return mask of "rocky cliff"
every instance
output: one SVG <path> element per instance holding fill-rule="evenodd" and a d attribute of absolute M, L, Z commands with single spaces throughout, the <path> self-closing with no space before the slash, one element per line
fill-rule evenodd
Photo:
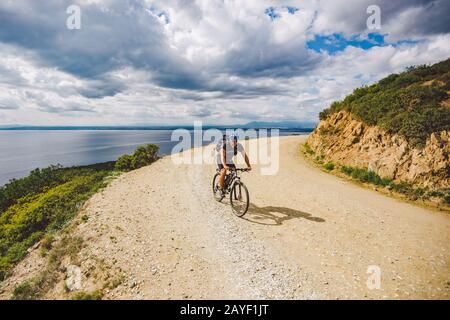
<path fill-rule="evenodd" d="M 442 131 L 438 133 L 432 133 L 427 140 L 423 148 L 413 147 L 402 137 L 396 134 L 389 134 L 377 126 L 370 126 L 358 120 L 347 111 L 341 111 L 331 115 L 320 122 L 318 126 L 310 136 L 308 140 L 309 146 L 318 154 L 324 156 L 325 160 L 333 162 L 340 165 L 344 165 L 367 169 L 375 172 L 382 177 L 390 178 L 397 182 L 407 182 L 417 186 L 433 189 L 450 188 L 450 164 L 449 160 L 450 148 L 448 131 Z"/>

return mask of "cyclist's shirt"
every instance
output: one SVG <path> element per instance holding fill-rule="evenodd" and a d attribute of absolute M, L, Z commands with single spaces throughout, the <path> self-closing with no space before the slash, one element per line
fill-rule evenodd
<path fill-rule="evenodd" d="M 241 143 L 237 143 L 236 147 L 232 147 L 230 142 L 225 142 L 227 143 L 220 142 L 215 146 L 216 160 L 217 164 L 222 164 L 221 157 L 221 150 L 226 150 L 225 159 L 227 165 L 231 164 L 235 164 L 233 162 L 233 157 L 239 153 L 243 156 L 244 156 L 244 148 Z"/>

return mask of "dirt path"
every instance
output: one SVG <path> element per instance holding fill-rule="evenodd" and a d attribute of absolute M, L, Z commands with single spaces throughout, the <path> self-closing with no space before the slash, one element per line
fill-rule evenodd
<path fill-rule="evenodd" d="M 242 219 L 233 216 L 228 203 L 216 203 L 212 198 L 211 183 L 214 167 L 210 165 L 175 165 L 170 158 L 165 158 L 150 166 L 121 176 L 104 191 L 96 195 L 90 200 L 85 213 L 90 219 L 78 227 L 77 233 L 87 241 L 83 256 L 94 257 L 124 271 L 126 278 L 117 288 L 107 291 L 105 297 L 111 299 L 199 299 L 236 298 L 240 299 L 269 298 L 286 299 L 407 298 L 450 298 L 450 217 L 446 214 L 427 210 L 385 196 L 322 172 L 305 162 L 299 154 L 299 145 L 306 137 L 287 137 L 280 139 L 280 171 L 274 176 L 261 176 L 257 165 L 253 172 L 242 176 L 249 189 L 251 198 L 250 212 Z M 381 271 L 381 288 L 371 290 L 366 286 L 368 266 L 378 266 Z M 81 269 L 86 268 L 87 262 L 81 262 Z"/>

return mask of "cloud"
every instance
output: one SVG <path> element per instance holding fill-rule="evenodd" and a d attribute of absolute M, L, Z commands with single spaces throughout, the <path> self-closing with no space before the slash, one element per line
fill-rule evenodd
<path fill-rule="evenodd" d="M 19 106 L 17 103 L 17 101 L 8 97 L 4 97 L 6 98 L 0 98 L 0 110 L 15 110 L 19 108 Z"/>
<path fill-rule="evenodd" d="M 358 86 L 373 82 L 392 72 L 398 72 L 410 64 L 432 63 L 450 57 L 450 31 L 447 17 L 450 10 L 448 1 L 364 0 L 306 1 L 132 0 L 77 0 L 45 1 L 20 0 L 0 2 L 0 108 L 3 114 L 0 123 L 24 123 L 121 124 L 144 123 L 186 123 L 198 119 L 216 123 L 232 123 L 250 120 L 316 120 L 319 112 L 334 100 L 342 97 Z M 82 15 L 82 30 L 69 30 L 65 27 L 67 17 L 66 8 L 72 4 L 80 5 Z M 373 4 L 381 6 L 382 29 L 375 32 L 366 29 L 367 7 Z"/>

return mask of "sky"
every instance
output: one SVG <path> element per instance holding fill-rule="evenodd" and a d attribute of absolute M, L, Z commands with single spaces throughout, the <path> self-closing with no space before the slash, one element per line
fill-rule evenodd
<path fill-rule="evenodd" d="M 320 111 L 352 92 L 354 88 L 373 83 L 394 72 L 401 72 L 409 65 L 430 64 L 450 58 L 450 0 L 425 1 L 415 0 L 256 1 L 240 0 L 46 0 L 1 0 L 0 8 L 0 125 L 16 124 L 37 125 L 97 125 L 192 124 L 195 120 L 208 124 L 240 124 L 252 121 L 283 121 L 316 122 Z M 72 4 L 80 7 L 80 29 L 67 29 L 67 9 Z M 373 14 L 366 11 L 371 4 L 380 7 L 380 28 L 368 28 L 367 19 Z"/>

